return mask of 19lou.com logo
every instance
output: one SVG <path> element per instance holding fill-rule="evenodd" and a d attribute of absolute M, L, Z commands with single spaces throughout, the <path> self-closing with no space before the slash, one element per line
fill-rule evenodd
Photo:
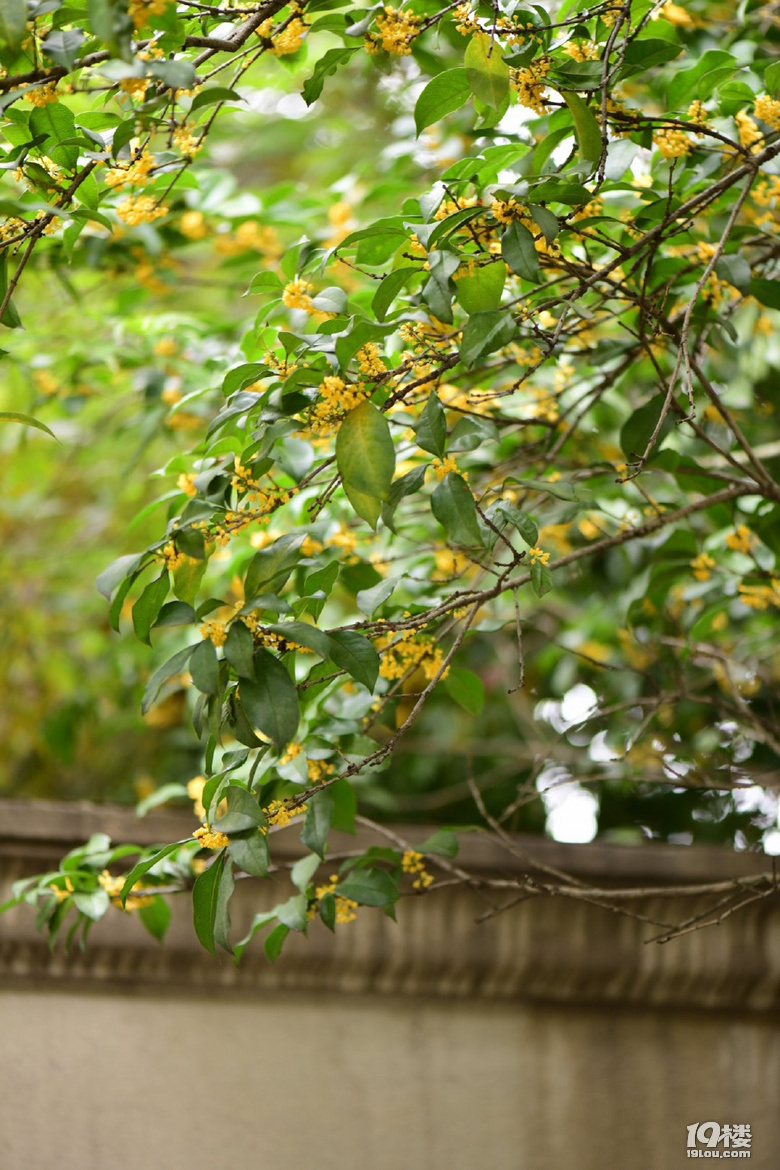
<path fill-rule="evenodd" d="M 709 1121 L 701 1123 L 695 1122 L 687 1126 L 687 1156 L 693 1158 L 699 1157 L 712 1158 L 750 1158 L 751 1134 L 750 1125 L 743 1124 L 725 1125 L 721 1126 L 718 1122 Z"/>

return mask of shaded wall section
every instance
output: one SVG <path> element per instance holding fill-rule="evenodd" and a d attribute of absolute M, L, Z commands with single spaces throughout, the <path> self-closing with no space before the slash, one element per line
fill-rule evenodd
<path fill-rule="evenodd" d="M 25 908 L 0 919 L 0 1027 L 5 1057 L 0 1074 L 0 1166 L 13 1170 L 182 1170 L 219 1164 L 297 1170 L 312 1164 L 326 1170 L 482 1170 L 672 1170 L 689 1164 L 686 1129 L 692 1122 L 751 1125 L 750 1166 L 775 1170 L 780 1162 L 780 916 L 775 898 L 755 904 L 720 924 L 663 946 L 643 942 L 651 931 L 641 922 L 582 903 L 538 897 L 476 927 L 483 904 L 474 894 L 453 890 L 402 904 L 397 926 L 370 910 L 334 938 L 317 928 L 272 967 L 251 950 L 239 970 L 200 951 L 192 936 L 187 902 L 181 898 L 168 942 L 159 948 L 131 918 L 118 912 L 96 927 L 87 954 L 50 955 Z M 0 866 L 5 881 L 40 868 L 99 828 L 126 839 L 185 836 L 190 822 L 175 815 L 139 823 L 120 810 L 7 804 L 0 805 Z M 603 882 L 713 880 L 755 871 L 764 859 L 701 849 L 591 847 L 520 841 L 527 856 Z M 521 863 L 468 843 L 463 860 L 506 873 Z M 237 919 L 251 917 L 260 895 L 280 896 L 248 882 L 239 884 Z"/>

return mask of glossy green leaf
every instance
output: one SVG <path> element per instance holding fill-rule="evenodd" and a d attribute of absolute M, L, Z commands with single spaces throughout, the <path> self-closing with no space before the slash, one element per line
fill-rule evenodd
<path fill-rule="evenodd" d="M 451 666 L 444 680 L 444 685 L 451 698 L 461 707 L 471 715 L 479 715 L 483 709 L 485 697 L 485 687 L 479 676 L 472 671 L 463 668 Z"/>
<path fill-rule="evenodd" d="M 437 122 L 450 113 L 462 107 L 471 95 L 472 89 L 466 69 L 460 68 L 452 68 L 439 73 L 428 82 L 416 102 L 414 113 L 416 130 L 418 135 L 427 127 Z"/>
<path fill-rule="evenodd" d="M 511 270 L 524 279 L 536 283 L 540 281 L 539 263 L 533 236 L 529 230 L 522 224 L 516 222 L 509 225 L 502 234 L 501 241 L 502 257 L 509 266 Z"/>
<path fill-rule="evenodd" d="M 601 130 L 593 112 L 579 95 L 565 90 L 562 95 L 573 117 L 578 147 L 582 160 L 595 166 L 598 162 L 602 151 L 602 139 Z"/>
<path fill-rule="evenodd" d="M 133 607 L 132 613 L 134 630 L 138 639 L 149 645 L 151 628 L 158 616 L 170 588 L 169 572 L 165 568 L 158 578 L 147 585 Z"/>
<path fill-rule="evenodd" d="M 301 835 L 301 842 L 324 861 L 327 840 L 330 829 L 334 803 L 332 793 L 328 788 L 309 797 L 307 810 Z"/>
<path fill-rule="evenodd" d="M 457 544 L 469 547 L 482 544 L 482 535 L 474 497 L 462 477 L 454 472 L 449 472 L 433 492 L 431 499 L 431 508 L 435 517 L 444 528 L 450 540 Z"/>
<path fill-rule="evenodd" d="M 415 432 L 415 441 L 419 447 L 442 459 L 445 453 L 447 432 L 446 416 L 440 400 L 435 391 L 431 392 L 414 428 Z"/>
<path fill-rule="evenodd" d="M 225 859 L 225 851 L 220 851 L 206 869 L 197 877 L 193 887 L 193 920 L 196 935 L 203 948 L 216 957 L 215 927 L 218 907 L 220 903 L 220 887 L 224 871 Z"/>
<path fill-rule="evenodd" d="M 219 689 L 219 664 L 215 647 L 209 638 L 204 638 L 191 654 L 189 661 L 189 668 L 194 686 L 204 694 L 216 694 Z"/>
<path fill-rule="evenodd" d="M 143 877 L 161 861 L 184 846 L 193 844 L 192 837 L 165 845 L 159 850 L 144 858 L 131 869 L 120 892 L 120 897 L 124 905 L 128 895 L 135 885 Z"/>
<path fill-rule="evenodd" d="M 356 492 L 381 500 L 386 500 L 395 468 L 395 449 L 387 420 L 381 411 L 370 402 L 366 401 L 347 414 L 339 429 L 336 441 L 336 457 L 338 469 L 346 487 Z"/>
<path fill-rule="evenodd" d="M 495 261 L 478 267 L 471 275 L 463 276 L 456 281 L 456 292 L 457 300 L 466 312 L 470 314 L 499 309 L 506 278 L 505 264 L 501 261 Z"/>
<path fill-rule="evenodd" d="M 140 907 L 138 911 L 138 917 L 145 929 L 159 942 L 163 941 L 171 920 L 171 909 L 165 898 L 156 894 L 149 903 Z"/>
<path fill-rule="evenodd" d="M 29 426 L 42 431 L 48 434 L 57 441 L 56 437 L 49 427 L 40 421 L 26 414 L 18 412 L 0 411 L 0 422 L 16 422 L 25 426 Z"/>
<path fill-rule="evenodd" d="M 335 895 L 350 899 L 361 905 L 377 907 L 392 905 L 400 896 L 397 884 L 387 871 L 377 868 L 368 868 L 352 872 L 336 886 Z"/>
<path fill-rule="evenodd" d="M 499 41 L 491 38 L 488 34 L 480 32 L 474 35 L 469 42 L 464 57 L 465 73 L 472 92 L 477 99 L 493 109 L 498 109 L 509 95 L 510 69 L 501 56 L 501 47 Z"/>
<path fill-rule="evenodd" d="M 27 5 L 26 0 L 0 0 L 0 45 L 12 50 L 18 49 L 25 35 L 27 18 Z"/>
<path fill-rule="evenodd" d="M 330 644 L 330 657 L 337 666 L 344 670 L 354 679 L 372 691 L 375 687 L 379 671 L 379 657 L 371 642 L 364 636 L 353 630 L 333 630 L 328 633 Z"/>
<path fill-rule="evenodd" d="M 298 726 L 300 714 L 297 690 L 284 666 L 273 654 L 262 648 L 255 651 L 255 681 L 242 678 L 240 686 L 241 703 L 251 723 L 273 741 L 278 748 L 282 748 L 293 739 Z"/>

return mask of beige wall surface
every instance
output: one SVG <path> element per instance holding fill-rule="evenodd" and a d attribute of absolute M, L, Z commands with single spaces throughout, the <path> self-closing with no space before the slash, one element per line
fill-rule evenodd
<path fill-rule="evenodd" d="M 268 964 L 257 941 L 237 969 L 226 955 L 218 962 L 196 944 L 188 896 L 174 899 L 172 927 L 161 947 L 133 916 L 112 910 L 93 930 L 86 951 L 48 950 L 26 905 L 0 916 L 0 1170 L 447 1170 L 675 1170 L 702 1163 L 686 1156 L 687 1126 L 708 1121 L 752 1127 L 752 1170 L 780 1170 L 780 900 L 776 886 L 716 926 L 691 932 L 663 946 L 651 941 L 661 920 L 679 921 L 707 908 L 685 891 L 690 884 L 747 879 L 769 859 L 715 849 L 583 847 L 517 837 L 510 857 L 472 836 L 463 841 L 460 859 L 476 873 L 533 873 L 550 864 L 596 884 L 643 888 L 628 914 L 609 913 L 589 899 L 534 897 L 477 925 L 486 903 L 477 891 L 448 887 L 431 896 L 404 899 L 395 925 L 379 912 L 362 908 L 357 921 L 334 935 L 315 923 L 308 939 L 291 936 L 278 963 Z M 22 875 L 49 869 L 69 849 L 100 828 L 119 840 L 167 841 L 188 835 L 191 818 L 165 811 L 140 822 L 125 810 L 0 801 L 0 894 Z M 231 906 L 237 939 L 260 906 L 286 896 L 289 879 L 281 870 L 270 883 L 239 882 Z M 275 857 L 290 865 L 300 853 L 297 838 L 288 835 L 275 847 Z"/>
<path fill-rule="evenodd" d="M 0 993 L 0 1030 L 5 1058 L 0 1076 L 0 1166 L 5 1170 L 200 1170 L 216 1166 L 282 1170 L 667 1170 L 692 1165 L 685 1152 L 687 1124 L 709 1120 L 752 1125 L 752 1170 L 776 1170 L 780 1163 L 780 1022 L 718 1013 L 475 1003 L 459 1000 L 443 1003 L 396 998 L 278 995 L 235 999 L 43 992 Z"/>

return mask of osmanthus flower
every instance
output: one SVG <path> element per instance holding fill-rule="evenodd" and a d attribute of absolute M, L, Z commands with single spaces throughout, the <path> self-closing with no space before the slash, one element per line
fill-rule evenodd
<path fill-rule="evenodd" d="M 206 823 L 193 832 L 192 836 L 197 840 L 201 848 L 216 850 L 226 847 L 229 843 L 229 839 L 227 835 L 217 830 L 212 829 L 208 823 Z"/>

